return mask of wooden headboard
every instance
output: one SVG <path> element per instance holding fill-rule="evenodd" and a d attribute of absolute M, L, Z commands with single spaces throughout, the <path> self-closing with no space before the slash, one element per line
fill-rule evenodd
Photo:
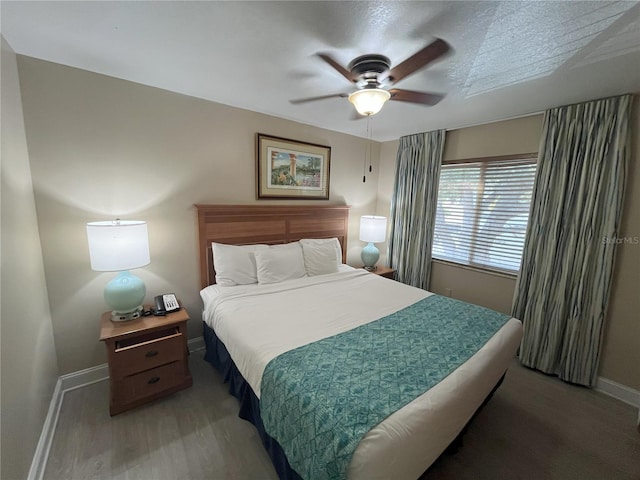
<path fill-rule="evenodd" d="M 198 247 L 200 258 L 201 289 L 216 282 L 211 242 L 239 245 L 258 244 L 279 244 L 297 241 L 303 238 L 337 238 L 342 246 L 342 262 L 346 263 L 346 243 L 348 224 L 349 206 L 289 206 L 267 205 L 195 205 L 198 213 Z"/>

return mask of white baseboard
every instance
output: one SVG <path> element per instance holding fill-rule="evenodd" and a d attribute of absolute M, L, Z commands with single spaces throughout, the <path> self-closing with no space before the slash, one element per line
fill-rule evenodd
<path fill-rule="evenodd" d="M 44 422 L 40 438 L 31 465 L 27 480 L 42 480 L 47 462 L 47 461 L 64 396 L 66 392 L 98 382 L 106 380 L 109 378 L 108 364 L 104 364 L 60 376 L 56 384 L 50 403 L 48 412 Z M 204 337 L 198 337 L 193 339 L 188 340 L 188 348 L 190 352 L 196 352 L 205 348 Z"/>
<path fill-rule="evenodd" d="M 633 389 L 632 388 L 602 377 L 598 377 L 595 388 L 598 391 L 603 393 L 636 407 L 640 408 L 640 391 Z M 640 419 L 640 413 L 639 415 L 639 421 Z"/>
<path fill-rule="evenodd" d="M 204 337 L 203 338 L 202 336 L 191 339 L 188 340 L 188 347 L 190 352 L 194 352 L 205 349 L 205 346 Z"/>
<path fill-rule="evenodd" d="M 28 475 L 27 480 L 39 480 L 43 477 L 56 427 L 63 398 L 62 382 L 60 377 L 56 383 L 52 397 L 42 430 L 34 455 Z"/>
<path fill-rule="evenodd" d="M 69 391 L 101 381 L 105 380 L 109 378 L 108 366 L 107 364 L 104 364 L 63 375 L 60 378 L 62 385 L 62 391 L 65 392 Z"/>

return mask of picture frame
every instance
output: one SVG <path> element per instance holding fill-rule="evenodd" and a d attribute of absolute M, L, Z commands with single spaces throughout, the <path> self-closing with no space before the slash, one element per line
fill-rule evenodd
<path fill-rule="evenodd" d="M 328 200 L 330 189 L 330 165 L 331 147 L 258 133 L 257 137 L 256 168 L 256 193 L 257 199 L 288 199 L 311 200 Z"/>

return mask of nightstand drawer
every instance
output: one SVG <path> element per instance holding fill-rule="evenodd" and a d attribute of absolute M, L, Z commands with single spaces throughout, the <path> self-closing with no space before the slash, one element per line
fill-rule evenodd
<path fill-rule="evenodd" d="M 117 342 L 113 358 L 112 373 L 118 377 L 122 377 L 146 370 L 165 364 L 182 359 L 184 352 L 184 339 L 182 333 L 175 327 L 150 334 L 141 336 L 132 341 L 125 340 Z"/>
<path fill-rule="evenodd" d="M 131 401 L 150 396 L 176 386 L 180 384 L 184 378 L 184 366 L 182 362 L 177 361 L 172 363 L 127 377 L 123 381 L 123 391 L 128 393 L 127 398 Z"/>

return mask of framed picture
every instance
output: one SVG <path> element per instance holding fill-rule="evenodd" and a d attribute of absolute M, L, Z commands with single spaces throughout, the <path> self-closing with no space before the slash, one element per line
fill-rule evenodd
<path fill-rule="evenodd" d="M 329 199 L 329 180 L 331 147 L 292 140 L 257 133 L 257 177 L 256 181 L 257 199 Z"/>

